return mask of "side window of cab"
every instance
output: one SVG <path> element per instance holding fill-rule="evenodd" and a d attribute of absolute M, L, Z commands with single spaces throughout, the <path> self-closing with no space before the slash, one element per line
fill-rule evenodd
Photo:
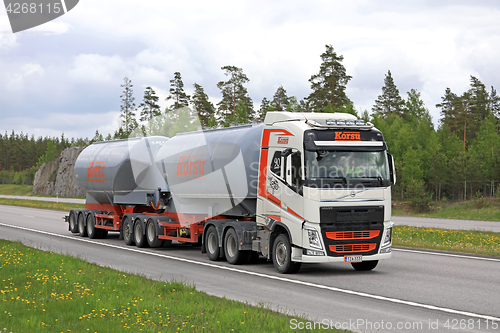
<path fill-rule="evenodd" d="M 276 151 L 273 156 L 271 162 L 270 166 L 271 172 L 280 177 L 281 177 L 282 161 L 281 151 Z"/>

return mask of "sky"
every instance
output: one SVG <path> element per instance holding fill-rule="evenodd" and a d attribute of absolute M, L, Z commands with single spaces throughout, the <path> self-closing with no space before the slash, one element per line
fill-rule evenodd
<path fill-rule="evenodd" d="M 470 75 L 480 78 L 489 91 L 492 87 L 500 88 L 500 1 L 475 0 L 471 1 L 457 0 L 402 1 L 396 0 L 306 1 L 216 1 L 183 0 L 179 1 L 81 0 L 71 11 L 53 21 L 22 32 L 12 33 L 5 8 L 0 6 L 0 133 L 15 131 L 36 136 L 93 137 L 96 130 L 105 135 L 119 128 L 120 98 L 124 76 L 132 81 L 136 106 L 141 103 L 145 86 L 152 86 L 159 97 L 162 108 L 167 106 L 166 98 L 175 72 L 181 72 L 186 92 L 192 95 L 194 83 L 200 84 L 215 105 L 222 97 L 216 84 L 227 79 L 220 67 L 228 65 L 241 68 L 250 80 L 246 86 L 256 109 L 264 97 L 271 99 L 279 86 L 283 86 L 289 95 L 299 100 L 311 94 L 309 78 L 318 72 L 325 45 L 332 45 L 336 53 L 344 57 L 343 66 L 352 78 L 347 85 L 346 93 L 358 111 L 371 110 L 377 97 L 381 94 L 385 76 L 389 69 L 403 99 L 412 88 L 418 90 L 437 127 L 440 110 L 436 108 L 447 87 L 459 95 L 470 89 Z"/>

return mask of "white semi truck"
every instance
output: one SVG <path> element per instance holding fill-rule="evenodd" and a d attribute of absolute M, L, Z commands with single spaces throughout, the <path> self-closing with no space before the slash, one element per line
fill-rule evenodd
<path fill-rule="evenodd" d="M 87 190 L 85 209 L 72 209 L 66 219 L 70 231 L 83 237 L 102 238 L 110 231 L 118 231 L 127 245 L 159 247 L 175 241 L 201 244 L 201 250 L 212 260 L 226 259 L 230 264 L 240 264 L 262 256 L 272 261 L 279 273 L 295 273 L 302 263 L 348 262 L 357 270 L 372 270 L 380 260 L 391 258 L 392 235 L 391 208 L 391 187 L 395 182 L 394 162 L 381 133 L 371 124 L 345 113 L 310 113 L 268 112 L 263 124 L 259 124 L 179 134 L 171 138 L 157 136 L 95 143 L 84 149 L 75 163 L 75 174 L 80 185 Z"/>

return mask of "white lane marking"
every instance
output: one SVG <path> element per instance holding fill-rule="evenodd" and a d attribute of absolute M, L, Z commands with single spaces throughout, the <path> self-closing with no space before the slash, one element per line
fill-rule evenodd
<path fill-rule="evenodd" d="M 427 251 L 423 250 L 413 250 L 409 249 L 393 248 L 393 251 L 407 252 L 424 254 L 442 256 L 454 257 L 471 259 L 482 260 L 500 262 L 500 259 L 496 258 L 479 257 L 473 256 L 446 253 L 432 252 Z"/>
<path fill-rule="evenodd" d="M 27 215 L 22 215 L 25 217 L 31 218 L 35 218 L 35 216 Z"/>
<path fill-rule="evenodd" d="M 495 317 L 487 315 L 483 315 L 470 312 L 457 310 L 441 307 L 420 303 L 402 300 L 394 298 L 376 295 L 344 289 L 302 281 L 276 276 L 229 267 L 221 266 L 210 263 L 196 261 L 194 260 L 176 257 L 168 255 L 141 250 L 137 248 L 125 247 L 93 241 L 87 238 L 80 238 L 69 236 L 56 234 L 39 230 L 6 224 L 0 222 L 0 225 L 48 235 L 58 237 L 100 245 L 123 250 L 161 257 L 173 260 L 200 265 L 239 273 L 291 283 L 300 285 L 358 296 L 384 301 L 437 311 L 469 317 L 477 318 L 494 321 L 500 321 L 500 317 Z"/>

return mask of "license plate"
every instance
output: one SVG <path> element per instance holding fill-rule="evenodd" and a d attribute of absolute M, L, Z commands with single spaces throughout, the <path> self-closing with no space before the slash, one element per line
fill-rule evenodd
<path fill-rule="evenodd" d="M 362 262 L 362 255 L 357 255 L 355 256 L 344 256 L 344 262 L 348 263 L 357 262 Z"/>

